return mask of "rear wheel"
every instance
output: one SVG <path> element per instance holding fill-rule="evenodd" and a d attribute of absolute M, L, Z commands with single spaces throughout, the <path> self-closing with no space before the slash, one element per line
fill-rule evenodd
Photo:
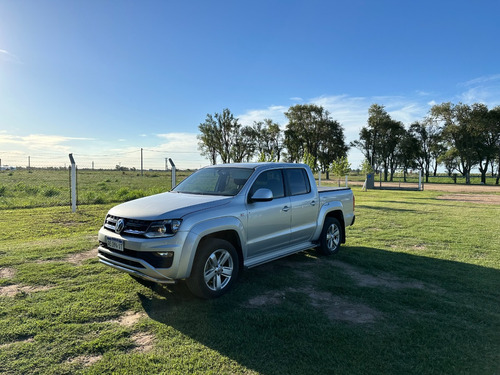
<path fill-rule="evenodd" d="M 321 234 L 320 239 L 320 245 L 318 248 L 319 252 L 325 255 L 333 255 L 339 251 L 342 238 L 342 233 L 343 229 L 340 223 L 335 217 L 326 218 Z"/>
<path fill-rule="evenodd" d="M 238 255 L 236 250 L 232 244 L 227 241 L 220 239 L 208 239 L 200 244 L 192 268 L 191 275 L 187 280 L 187 285 L 191 292 L 197 296 L 206 299 L 219 297 L 227 292 L 233 285 L 237 279 L 239 268 Z"/>

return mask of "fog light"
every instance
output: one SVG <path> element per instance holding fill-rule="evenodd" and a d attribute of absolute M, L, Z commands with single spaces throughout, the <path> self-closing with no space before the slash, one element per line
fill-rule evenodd
<path fill-rule="evenodd" d="M 166 252 L 158 252 L 157 254 L 163 257 L 170 258 L 174 256 L 174 252 L 170 251 Z"/>

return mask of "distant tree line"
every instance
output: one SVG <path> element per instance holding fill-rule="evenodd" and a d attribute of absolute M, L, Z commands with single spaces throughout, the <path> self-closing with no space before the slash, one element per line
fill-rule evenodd
<path fill-rule="evenodd" d="M 455 172 L 461 173 L 469 184 L 471 170 L 477 167 L 481 174 L 481 181 L 485 184 L 488 171 L 497 176 L 495 184 L 499 184 L 500 168 L 500 105 L 490 110 L 483 104 L 442 103 L 433 106 L 425 118 L 406 127 L 402 122 L 392 119 L 383 105 L 375 104 L 369 107 L 367 125 L 361 128 L 358 139 L 346 145 L 343 128 L 323 107 L 311 104 L 291 106 L 285 114 L 288 121 L 283 131 L 277 123 L 269 119 L 243 126 L 227 108 L 221 113 L 207 114 L 205 121 L 199 125 L 200 132 L 198 136 L 200 152 L 213 164 L 249 161 L 276 161 L 303 162 L 309 165 L 315 172 L 320 171 L 328 175 L 331 170 L 336 174 L 345 173 L 351 167 L 347 160 L 347 153 L 350 147 L 357 147 L 364 155 L 363 171 L 383 172 L 384 181 L 392 181 L 396 171 L 403 170 L 405 179 L 409 170 L 422 170 L 428 183 L 430 174 L 436 176 L 439 165 L 443 165 L 450 176 Z"/>
<path fill-rule="evenodd" d="M 371 168 L 375 171 L 383 171 L 385 181 L 392 180 L 396 170 L 403 170 L 405 176 L 409 169 L 423 170 L 427 183 L 431 174 L 436 176 L 438 165 L 443 165 L 450 176 L 455 172 L 462 174 L 469 185 L 471 170 L 477 167 L 481 175 L 481 182 L 485 183 L 488 170 L 491 171 L 492 176 L 497 175 L 496 184 L 499 184 L 500 168 L 500 105 L 490 110 L 483 104 L 475 104 L 469 105 L 460 103 L 456 105 L 448 102 L 433 106 L 425 118 L 412 124 L 407 128 L 400 122 L 392 119 L 382 105 L 374 104 L 369 108 L 369 116 L 367 125 L 361 129 L 358 140 L 352 142 L 351 146 L 358 148 L 364 155 Z"/>
<path fill-rule="evenodd" d="M 283 132 L 278 124 L 269 119 L 254 122 L 251 126 L 243 126 L 228 109 L 224 109 L 222 113 L 207 114 L 205 121 L 199 125 L 200 134 L 198 138 L 200 151 L 212 164 L 216 164 L 219 160 L 223 163 L 239 162 L 255 160 L 262 161 L 276 161 L 305 162 L 311 166 L 314 171 L 320 170 L 328 174 L 333 164 L 337 160 L 345 159 L 349 148 L 345 141 L 343 128 L 338 121 L 332 119 L 329 113 L 323 107 L 311 104 L 291 106 L 285 114 L 289 122 Z"/>

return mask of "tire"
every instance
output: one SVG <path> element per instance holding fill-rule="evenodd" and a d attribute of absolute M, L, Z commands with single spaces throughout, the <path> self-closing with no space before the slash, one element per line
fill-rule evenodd
<path fill-rule="evenodd" d="M 343 233 L 343 228 L 338 219 L 332 217 L 328 217 L 325 221 L 320 237 L 320 243 L 318 249 L 319 252 L 324 255 L 331 255 L 335 254 L 339 251 L 342 239 Z"/>
<path fill-rule="evenodd" d="M 208 299 L 219 297 L 228 292 L 237 280 L 239 269 L 239 263 L 237 251 L 232 244 L 225 240 L 219 239 L 209 239 L 200 243 L 193 265 L 191 272 L 191 276 L 186 280 L 188 287 L 193 294 L 201 298 Z"/>

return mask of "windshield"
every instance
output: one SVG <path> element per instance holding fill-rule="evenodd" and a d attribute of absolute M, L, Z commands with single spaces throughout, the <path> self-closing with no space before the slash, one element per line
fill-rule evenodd
<path fill-rule="evenodd" d="M 246 168 L 218 167 L 208 168 L 199 170 L 187 178 L 178 185 L 172 191 L 180 193 L 210 195 L 215 195 L 234 196 L 239 192 L 254 170 Z"/>

